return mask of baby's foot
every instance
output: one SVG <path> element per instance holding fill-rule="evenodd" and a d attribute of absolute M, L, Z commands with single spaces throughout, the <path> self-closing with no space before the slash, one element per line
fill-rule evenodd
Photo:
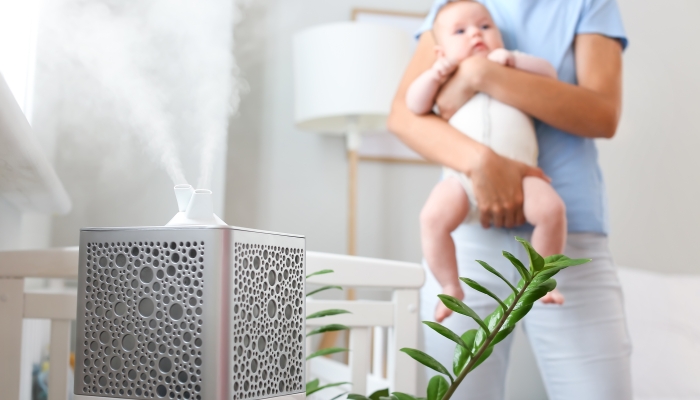
<path fill-rule="evenodd" d="M 442 288 L 443 295 L 444 294 L 451 296 L 459 300 L 464 300 L 464 293 L 459 283 L 448 285 Z M 452 314 L 452 311 L 443 304 L 442 301 L 439 301 L 436 308 L 435 315 L 435 319 L 437 322 L 441 322 Z"/>
<path fill-rule="evenodd" d="M 564 304 L 564 300 L 565 300 L 564 296 L 555 288 L 555 289 L 548 293 L 540 299 L 541 302 L 545 304 L 555 304 L 560 305 Z"/>
<path fill-rule="evenodd" d="M 436 322 L 441 322 L 446 318 L 452 314 L 452 310 L 451 310 L 445 306 L 441 301 L 437 306 L 434 317 Z"/>

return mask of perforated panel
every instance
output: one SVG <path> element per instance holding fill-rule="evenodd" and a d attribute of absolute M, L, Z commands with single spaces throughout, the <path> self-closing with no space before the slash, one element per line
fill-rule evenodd
<path fill-rule="evenodd" d="M 304 252 L 303 248 L 297 248 L 252 244 L 235 243 L 235 263 L 232 294 L 231 294 L 233 318 L 231 327 L 232 365 L 232 399 L 253 399 L 304 391 L 304 338 L 303 334 L 304 314 Z"/>
<path fill-rule="evenodd" d="M 108 397 L 133 398 L 168 398 L 201 400 L 201 385 L 203 305 L 205 243 L 194 242 L 136 242 L 88 243 L 86 247 L 86 274 L 84 306 L 79 312 L 84 312 L 85 326 L 78 326 L 78 344 L 83 350 L 76 355 L 76 374 L 83 377 L 82 382 L 76 382 L 75 392 Z"/>

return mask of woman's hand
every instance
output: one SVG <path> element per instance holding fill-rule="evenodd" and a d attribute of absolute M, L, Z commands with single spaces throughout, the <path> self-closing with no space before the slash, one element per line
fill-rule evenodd
<path fill-rule="evenodd" d="M 529 176 L 539 177 L 549 182 L 550 180 L 541 169 L 534 167 L 525 164 L 499 155 L 489 148 L 485 148 L 478 160 L 476 166 L 469 175 L 472 181 L 473 186 L 480 213 L 480 221 L 485 230 L 491 226 L 510 228 L 521 225 L 525 222 L 523 207 L 523 194 L 522 181 L 524 177 Z"/>
<path fill-rule="evenodd" d="M 497 64 L 483 57 L 470 57 L 460 62 L 457 70 L 454 74 L 442 87 L 436 99 L 436 103 L 440 112 L 441 117 L 448 120 L 465 104 L 478 92 L 478 87 L 491 66 Z"/>

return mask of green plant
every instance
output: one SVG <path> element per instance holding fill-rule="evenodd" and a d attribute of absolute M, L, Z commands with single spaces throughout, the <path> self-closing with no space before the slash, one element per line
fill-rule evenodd
<path fill-rule="evenodd" d="M 307 396 L 325 389 L 351 383 L 347 382 L 338 382 L 321 385 L 317 378 L 306 383 L 306 394 Z M 349 327 L 339 324 L 328 324 L 315 329 L 307 333 L 307 337 L 328 332 L 348 330 Z M 316 357 L 349 351 L 346 348 L 332 347 L 319 350 L 310 354 L 306 358 L 307 361 Z M 327 309 L 306 316 L 306 320 L 336 315 L 349 313 L 349 311 L 338 309 Z M 335 289 L 343 290 L 341 286 L 327 285 L 312 291 L 306 294 L 306 298 L 312 295 L 326 290 Z M 331 273 L 334 270 L 324 269 L 306 276 L 307 279 L 313 276 Z M 347 392 L 334 397 L 333 400 L 347 394 Z"/>
<path fill-rule="evenodd" d="M 513 286 L 510 282 L 486 262 L 477 260 L 482 267 L 505 282 L 513 293 L 504 301 L 475 281 L 468 278 L 459 278 L 468 286 L 496 300 L 498 307 L 483 320 L 469 307 L 458 299 L 447 295 L 438 295 L 444 305 L 453 311 L 471 318 L 479 325 L 479 329 L 472 329 L 460 335 L 437 323 L 426 321 L 422 322 L 444 337 L 456 344 L 452 371 L 455 377 L 439 362 L 429 355 L 419 350 L 408 348 L 400 349 L 405 353 L 420 363 L 440 373 L 429 381 L 425 400 L 449 400 L 467 375 L 487 359 L 491 354 L 495 346 L 514 330 L 517 322 L 529 312 L 535 302 L 556 287 L 556 282 L 552 277 L 567 267 L 588 263 L 591 259 L 572 259 L 564 255 L 555 255 L 544 258 L 536 252 L 529 242 L 521 238 L 516 237 L 526 250 L 530 263 L 529 268 L 509 252 L 503 251 L 502 255 L 510 261 L 520 274 L 521 278 L 517 286 Z M 394 392 L 381 399 L 398 400 L 419 400 L 414 396 L 398 392 Z M 365 396 L 351 394 L 348 399 L 367 400 Z"/>

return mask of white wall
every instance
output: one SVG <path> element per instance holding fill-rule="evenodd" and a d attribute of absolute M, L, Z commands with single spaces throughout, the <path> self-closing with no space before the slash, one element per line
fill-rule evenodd
<path fill-rule="evenodd" d="M 291 40 L 294 33 L 308 26 L 334 21 L 349 20 L 354 7 L 421 12 L 427 12 L 430 3 L 424 0 L 400 1 L 333 1 L 307 0 L 294 2 L 272 0 L 254 2 L 244 13 L 244 19 L 236 31 L 238 46 L 236 53 L 244 78 L 249 82 L 250 92 L 243 100 L 238 117 L 233 120 L 230 137 L 226 220 L 230 223 L 277 231 L 306 234 L 308 250 L 345 253 L 347 240 L 347 166 L 344 141 L 336 137 L 328 137 L 297 130 L 293 123 L 293 96 L 291 58 Z M 410 166 L 392 166 L 373 163 L 362 163 L 359 169 L 358 224 L 358 254 L 418 262 L 420 258 L 417 216 L 423 202 L 439 175 L 438 167 Z"/>
<path fill-rule="evenodd" d="M 624 57 L 624 106 L 622 120 L 617 136 L 613 140 L 600 143 L 601 161 L 608 189 L 611 220 L 611 248 L 618 264 L 635 268 L 672 272 L 700 272 L 692 254 L 697 245 L 696 230 L 700 223 L 698 200 L 700 196 L 700 119 L 697 114 L 700 107 L 700 45 L 697 40 L 700 36 L 700 27 L 697 23 L 697 17 L 700 13 L 700 2 L 693 0 L 673 0 L 664 2 L 631 0 L 619 0 L 630 43 Z"/>

